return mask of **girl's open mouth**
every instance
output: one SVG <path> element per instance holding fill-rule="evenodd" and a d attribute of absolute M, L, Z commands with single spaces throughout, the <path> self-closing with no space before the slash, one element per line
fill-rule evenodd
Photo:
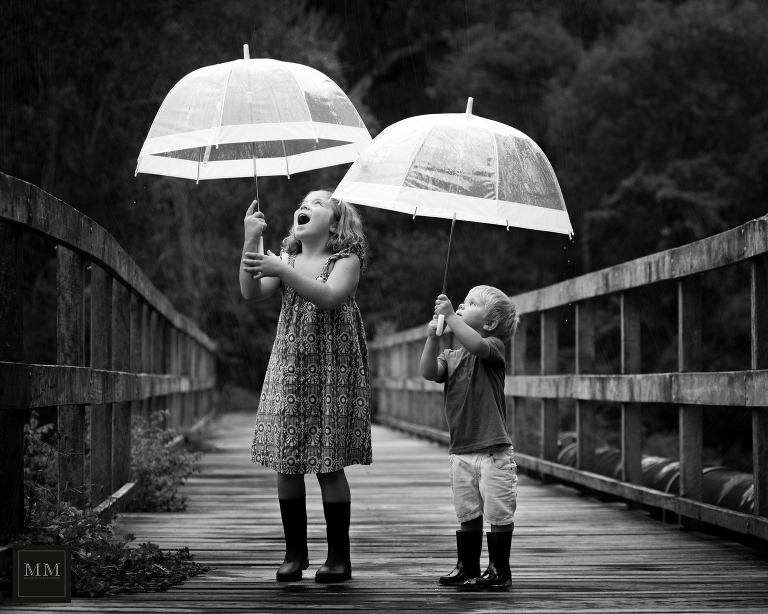
<path fill-rule="evenodd" d="M 303 225 L 309 222 L 310 218 L 306 213 L 300 213 L 297 218 L 297 222 L 299 225 Z"/>

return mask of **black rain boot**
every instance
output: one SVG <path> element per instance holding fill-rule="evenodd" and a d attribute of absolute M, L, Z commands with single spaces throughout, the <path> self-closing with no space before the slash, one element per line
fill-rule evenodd
<path fill-rule="evenodd" d="M 510 564 L 509 566 L 512 532 L 487 532 L 487 539 L 489 554 L 489 566 L 480 578 L 469 582 L 465 585 L 467 589 L 482 590 L 486 589 L 493 590 L 502 590 L 512 587 Z"/>
<path fill-rule="evenodd" d="M 466 531 L 456 530 L 456 537 L 458 558 L 455 569 L 448 574 L 439 578 L 439 583 L 445 585 L 457 585 L 480 576 L 480 558 L 482 546 L 482 539 L 483 531 Z"/>
<path fill-rule="evenodd" d="M 306 496 L 292 499 L 279 499 L 280 508 L 286 545 L 286 552 L 283 564 L 279 568 L 276 575 L 276 579 L 281 582 L 289 582 L 301 580 L 303 569 L 307 569 L 309 565 L 307 542 L 307 529 Z"/>
<path fill-rule="evenodd" d="M 315 580 L 319 583 L 333 583 L 342 582 L 351 578 L 350 542 L 349 538 L 350 516 L 351 502 L 335 502 L 329 503 L 323 502 L 324 513 L 327 525 L 328 558 L 323 565 L 316 573 Z"/>

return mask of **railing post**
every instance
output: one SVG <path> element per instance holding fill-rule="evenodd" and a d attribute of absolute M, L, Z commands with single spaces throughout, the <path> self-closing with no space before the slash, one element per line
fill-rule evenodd
<path fill-rule="evenodd" d="M 389 345 L 386 351 L 386 361 L 388 376 L 391 378 L 396 377 L 397 372 L 396 365 L 396 360 L 397 356 L 395 346 Z M 391 417 L 400 417 L 397 412 L 396 403 L 396 391 L 390 388 L 386 388 L 386 402 L 387 414 Z"/>
<path fill-rule="evenodd" d="M 142 373 L 143 357 L 143 306 L 137 294 L 131 292 L 129 308 L 130 312 L 130 359 L 129 370 L 133 373 Z M 131 401 L 131 415 L 141 415 L 142 401 Z"/>
<path fill-rule="evenodd" d="M 149 373 L 156 374 L 160 371 L 159 356 L 159 347 L 160 343 L 159 334 L 159 313 L 154 309 L 150 309 L 149 326 L 149 348 L 148 352 L 149 362 L 148 361 L 149 369 L 145 364 L 145 368 Z M 160 404 L 160 399 L 153 388 L 153 395 L 149 400 L 149 412 L 153 413 L 161 409 Z"/>
<path fill-rule="evenodd" d="M 168 373 L 166 357 L 167 339 L 167 320 L 158 313 L 157 332 L 157 341 L 155 347 L 155 356 L 154 360 L 157 373 L 164 374 Z M 158 395 L 156 403 L 159 410 L 170 410 L 169 395 Z"/>
<path fill-rule="evenodd" d="M 90 481 L 89 488 L 91 492 L 90 505 L 95 507 L 114 491 L 112 480 L 112 404 L 100 405 L 90 405 Z M 111 276 L 99 266 L 91 264 L 91 367 L 95 369 L 112 370 L 112 327 L 113 281 Z"/>
<path fill-rule="evenodd" d="M 145 301 L 141 301 L 141 357 L 140 372 L 145 373 L 151 373 L 151 352 L 150 329 L 150 307 Z M 149 419 L 151 397 L 141 400 L 140 413 L 145 419 Z"/>
<path fill-rule="evenodd" d="M 558 332 L 555 309 L 541 312 L 541 375 L 556 375 L 558 368 Z M 546 398 L 541 400 L 541 431 L 540 458 L 546 460 L 557 461 L 558 422 L 558 398 Z"/>
<path fill-rule="evenodd" d="M 639 403 L 622 403 L 621 410 L 622 419 L 621 426 L 622 454 L 622 480 L 637 485 L 642 485 L 642 440 L 641 407 Z M 641 333 L 639 308 L 635 294 L 624 291 L 621 295 L 621 371 L 623 375 L 641 372 Z M 636 506 L 630 503 L 630 507 Z"/>
<path fill-rule="evenodd" d="M 678 367 L 680 372 L 700 371 L 702 363 L 702 283 L 700 273 L 681 279 L 678 284 Z M 703 474 L 702 455 L 703 433 L 703 411 L 701 406 L 693 405 L 679 405 L 679 414 L 680 495 L 701 502 L 703 495 Z M 696 523 L 684 522 L 684 524 L 695 529 Z"/>
<path fill-rule="evenodd" d="M 185 416 L 185 421 L 184 426 L 192 426 L 196 420 L 197 410 L 197 392 L 191 392 L 188 394 L 189 398 L 189 409 Z M 189 349 L 190 355 L 190 376 L 195 380 L 198 376 L 198 369 L 199 371 L 197 348 L 197 343 L 195 339 L 190 339 L 190 345 Z"/>
<path fill-rule="evenodd" d="M 402 420 L 408 420 L 407 403 L 407 393 L 401 388 L 392 392 L 394 404 L 393 412 L 396 417 Z M 403 344 L 399 343 L 392 348 L 393 365 L 393 375 L 401 379 L 406 376 L 405 370 Z"/>
<path fill-rule="evenodd" d="M 127 372 L 131 370 L 132 339 L 131 330 L 132 311 L 131 307 L 133 297 L 127 288 L 116 280 L 113 284 L 112 333 L 112 368 L 117 371 Z M 131 402 L 125 402 L 113 403 L 112 420 L 112 487 L 115 492 L 129 481 L 130 475 L 131 453 Z"/>
<path fill-rule="evenodd" d="M 182 352 L 181 356 L 182 360 L 182 375 L 189 377 L 192 375 L 191 368 L 191 351 L 192 339 L 185 333 L 182 338 Z M 189 414 L 190 410 L 191 397 L 189 393 L 181 393 L 182 404 L 177 417 L 177 425 L 181 426 L 185 423 L 186 417 Z"/>
<path fill-rule="evenodd" d="M 0 221 L 0 360 L 10 362 L 22 362 L 23 356 L 23 227 Z M 18 410 L 5 410 L 0 409 L 0 482 L 3 486 L 0 498 L 0 546 L 7 544 L 12 536 L 21 531 L 23 523 L 23 472 L 24 424 L 27 412 Z"/>
<path fill-rule="evenodd" d="M 513 397 L 512 432 L 513 443 L 515 450 L 521 453 L 530 453 L 527 428 L 528 401 L 527 397 Z M 523 317 L 520 321 L 516 332 L 511 341 L 511 375 L 525 375 L 526 371 L 527 337 L 527 318 Z"/>
<path fill-rule="evenodd" d="M 368 350 L 368 354 L 371 391 L 370 389 L 372 407 L 371 408 L 371 417 L 375 421 L 379 406 L 379 400 L 380 392 L 374 383 L 376 379 L 381 377 L 379 365 L 380 363 L 380 354 L 381 350 L 375 349 L 369 345 Z M 204 368 L 204 360 L 205 348 L 201 347 L 201 361 Z M 201 411 L 201 415 L 205 415 L 204 407 Z M 200 374 L 204 373 L 201 369 Z M 201 399 L 203 398 L 201 392 Z"/>
<path fill-rule="evenodd" d="M 201 379 L 203 372 L 203 348 L 199 342 L 195 341 L 193 342 L 194 356 L 194 364 L 195 368 L 194 375 L 196 379 Z M 195 422 L 204 416 L 201 405 L 202 393 L 198 391 L 193 394 L 194 404 L 194 418 L 193 422 Z"/>
<path fill-rule="evenodd" d="M 589 301 L 580 301 L 575 304 L 575 374 L 593 374 L 595 369 L 595 343 L 594 304 Z M 593 471 L 594 465 L 596 442 L 596 424 L 594 403 L 588 401 L 576 400 L 577 459 L 577 468 L 586 471 Z"/>
<path fill-rule="evenodd" d="M 206 350 L 204 357 L 205 363 L 204 375 L 208 376 L 212 376 L 216 374 L 216 368 L 215 355 L 210 351 Z M 213 389 L 208 389 L 205 394 L 206 403 L 205 412 L 206 414 L 214 409 L 215 395 L 216 391 Z"/>
<path fill-rule="evenodd" d="M 57 248 L 57 361 L 58 365 L 83 366 L 85 353 L 84 298 L 84 263 L 81 255 L 60 245 Z M 60 500 L 66 501 L 82 509 L 84 505 L 85 470 L 84 472 L 85 442 L 84 433 L 85 427 L 84 405 L 58 406 L 58 429 L 60 437 L 59 450 L 64 456 L 58 458 L 59 494 Z"/>
<path fill-rule="evenodd" d="M 167 355 L 166 349 L 168 345 L 169 327 L 169 321 L 158 313 L 158 332 L 157 357 L 157 372 L 163 374 L 168 374 L 168 364 L 166 359 Z M 169 395 L 165 394 L 158 397 L 158 405 L 159 409 L 164 410 L 170 409 Z"/>
<path fill-rule="evenodd" d="M 178 362 L 178 337 L 180 333 L 177 328 L 172 326 L 170 330 L 169 347 L 169 366 L 168 373 L 177 376 L 179 375 Z M 168 403 L 172 416 L 180 411 L 180 397 L 179 393 L 174 393 L 169 396 L 169 403 Z"/>
<path fill-rule="evenodd" d="M 411 408 L 411 415 L 415 422 L 419 424 L 432 426 L 433 421 L 433 415 L 431 411 L 429 403 L 426 402 L 428 393 L 422 391 L 414 390 L 409 392 L 409 401 Z M 406 377 L 410 378 L 418 375 L 420 371 L 420 361 L 422 340 L 413 340 L 408 342 L 408 373 Z"/>
<path fill-rule="evenodd" d="M 764 255 L 750 262 L 751 284 L 751 369 L 768 369 L 768 256 Z M 768 418 L 767 409 L 754 407 L 752 411 L 753 465 L 755 496 L 755 515 L 768 516 Z"/>

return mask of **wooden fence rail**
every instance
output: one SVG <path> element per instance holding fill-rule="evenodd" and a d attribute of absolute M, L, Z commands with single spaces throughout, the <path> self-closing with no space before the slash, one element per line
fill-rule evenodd
<path fill-rule="evenodd" d="M 131 413 L 145 415 L 156 409 L 169 409 L 169 426 L 183 430 L 209 415 L 214 408 L 216 345 L 193 321 L 178 313 L 110 234 L 92 220 L 33 185 L 0 173 L 0 448 L 0 550 L 21 527 L 23 516 L 23 427 L 32 408 L 57 406 L 57 428 L 61 436 L 59 452 L 69 455 L 58 466 L 61 498 L 84 508 L 86 483 L 98 485 L 90 490 L 90 505 L 106 516 L 132 496 L 132 485 L 129 481 Z M 54 241 L 57 255 L 57 365 L 25 364 L 23 348 L 23 238 L 28 231 Z M 86 317 L 90 317 L 90 360 L 86 360 Z M 90 314 L 86 314 L 87 269 L 90 273 Z M 86 411 L 91 425 L 86 430 Z"/>
<path fill-rule="evenodd" d="M 533 471 L 679 514 L 695 523 L 701 521 L 768 540 L 768 216 L 713 237 L 512 297 L 524 319 L 508 348 L 506 391 L 509 429 L 515 443 L 517 464 Z M 419 376 L 419 362 L 425 338 L 426 325 L 376 338 L 370 345 L 377 420 L 439 440 L 447 441 L 441 384 L 425 381 Z M 743 262 L 750 266 L 751 370 L 725 372 L 702 372 L 702 273 Z M 753 469 L 755 494 L 754 516 L 703 503 L 703 412 L 706 405 L 709 411 L 727 411 L 728 406 L 752 408 Z M 640 373 L 641 319 L 635 293 L 638 288 L 665 281 L 677 282 L 678 324 L 678 363 L 676 372 L 645 374 Z M 678 496 L 642 487 L 641 404 L 660 403 L 679 413 L 680 491 Z M 595 297 L 617 294 L 620 298 L 620 375 L 595 375 Z M 621 481 L 594 473 L 596 440 L 595 404 L 601 402 L 621 403 Z M 576 468 L 557 464 L 558 409 L 560 399 L 575 399 L 577 442 Z M 554 310 L 570 305 L 574 306 L 575 366 L 573 374 L 558 373 L 559 332 Z M 540 320 L 540 374 L 526 374 L 526 327 L 537 313 Z M 527 441 L 526 414 L 536 401 L 539 406 L 539 431 L 534 441 Z M 441 349 L 458 346 L 450 331 L 440 339 Z"/>

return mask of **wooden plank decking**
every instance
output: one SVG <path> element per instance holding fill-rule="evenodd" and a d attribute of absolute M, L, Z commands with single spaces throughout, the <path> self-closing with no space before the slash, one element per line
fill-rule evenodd
<path fill-rule="evenodd" d="M 316 585 L 313 573 L 325 558 L 324 524 L 317 480 L 307 477 L 310 548 L 310 567 L 301 583 L 279 584 L 273 578 L 282 556 L 283 541 L 273 473 L 250 462 L 252 415 L 226 414 L 217 419 L 214 443 L 220 451 L 204 456 L 202 473 L 191 478 L 184 492 L 190 498 L 186 514 L 126 514 L 119 519 L 120 531 L 136 533 L 137 541 L 152 541 L 164 548 L 189 547 L 198 560 L 216 568 L 167 592 L 130 595 L 60 604 L 4 607 L 5 611 L 108 612 L 252 612 L 353 610 L 402 612 L 427 611 L 454 612 L 768 612 L 768 559 L 746 547 L 695 532 L 680 532 L 622 504 L 599 502 L 561 486 L 546 486 L 521 476 L 512 559 L 514 588 L 507 593 L 477 594 L 437 586 L 437 578 L 455 564 L 455 519 L 447 476 L 447 449 L 381 426 L 374 427 L 374 465 L 348 469 L 353 496 L 352 542 L 353 580 L 340 585 Z"/>

